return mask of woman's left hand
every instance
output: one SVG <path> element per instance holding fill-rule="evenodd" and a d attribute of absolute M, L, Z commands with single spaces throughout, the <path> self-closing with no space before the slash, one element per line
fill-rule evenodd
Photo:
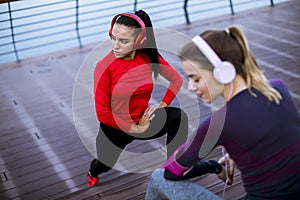
<path fill-rule="evenodd" d="M 218 164 L 219 162 L 223 167 L 223 169 L 221 173 L 216 175 L 218 176 L 217 177 L 225 182 L 228 181 L 227 183 L 228 185 L 232 185 L 233 181 L 233 178 L 235 166 L 235 162 L 230 158 L 229 154 L 226 154 L 218 160 Z M 224 168 L 227 167 L 227 169 Z"/>
<path fill-rule="evenodd" d="M 158 105 L 158 107 L 163 108 L 168 106 L 169 105 L 163 102 L 159 102 L 161 103 Z"/>
<path fill-rule="evenodd" d="M 148 126 L 153 118 L 155 117 L 154 111 L 158 108 L 154 106 L 151 106 L 147 108 L 144 113 L 142 117 L 139 121 L 139 124 L 137 125 L 142 126 Z"/>

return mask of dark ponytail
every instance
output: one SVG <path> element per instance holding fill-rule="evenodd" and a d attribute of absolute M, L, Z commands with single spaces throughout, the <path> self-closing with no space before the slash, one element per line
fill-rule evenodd
<path fill-rule="evenodd" d="M 146 35 L 147 39 L 144 44 L 142 49 L 139 50 L 141 51 L 148 55 L 150 60 L 152 64 L 152 68 L 154 75 L 155 79 L 156 78 L 158 77 L 159 59 L 160 55 L 157 49 L 157 47 L 152 24 L 151 20 L 148 14 L 142 10 L 138 10 L 140 11 L 136 11 L 135 14 L 140 17 L 143 21 L 146 27 Z"/>

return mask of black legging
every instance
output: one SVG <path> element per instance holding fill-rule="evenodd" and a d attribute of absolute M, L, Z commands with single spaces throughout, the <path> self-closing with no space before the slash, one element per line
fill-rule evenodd
<path fill-rule="evenodd" d="M 101 173 L 109 171 L 115 164 L 124 148 L 135 139 L 141 140 L 145 140 L 157 138 L 167 134 L 167 157 L 171 156 L 174 151 L 182 144 L 186 141 L 188 134 L 188 119 L 186 113 L 180 109 L 175 107 L 167 107 L 163 108 L 159 108 L 154 111 L 155 116 L 150 125 L 148 129 L 144 133 L 138 134 L 126 133 L 120 130 L 107 126 L 100 122 L 100 126 L 96 141 L 97 153 L 97 159 L 95 159 L 91 162 L 90 169 L 91 175 L 94 177 Z"/>

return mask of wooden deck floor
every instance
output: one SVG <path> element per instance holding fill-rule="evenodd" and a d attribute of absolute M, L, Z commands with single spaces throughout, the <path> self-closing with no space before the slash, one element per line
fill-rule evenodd
<path fill-rule="evenodd" d="M 150 172 L 140 173 L 126 173 L 114 170 L 100 176 L 101 183 L 94 188 L 86 188 L 86 175 L 89 163 L 93 157 L 81 142 L 74 123 L 72 108 L 72 93 L 76 75 L 81 64 L 94 46 L 92 45 L 79 50 L 74 49 L 40 57 L 26 60 L 20 63 L 10 63 L 0 65 L 0 182 L 0 199 L 22 199 L 26 200 L 43 199 L 111 199 L 115 200 L 122 199 L 143 199 L 149 178 Z M 297 105 L 300 111 L 300 68 L 299 64 L 300 50 L 300 2 L 296 0 L 273 6 L 231 15 L 224 16 L 202 21 L 194 22 L 190 25 L 183 25 L 171 28 L 186 34 L 191 37 L 208 28 L 224 28 L 229 25 L 239 24 L 245 27 L 245 32 L 249 40 L 250 46 L 268 78 L 280 78 L 287 82 Z M 215 176 L 204 176 L 193 180 L 220 196 L 224 185 Z M 238 170 L 235 175 L 234 185 L 227 188 L 225 199 L 240 199 L 244 193 L 240 175 Z M 163 143 L 164 137 L 149 144 L 135 142 L 127 148 L 138 151 L 154 148 Z M 165 58 L 176 68 L 180 68 L 178 62 L 166 53 Z M 216 149 L 206 158 L 218 158 L 221 154 L 220 149 Z M 201 111 L 204 116 L 207 112 L 203 107 Z M 161 91 L 157 90 L 155 95 L 159 95 Z M 151 164 L 159 161 L 153 159 Z"/>

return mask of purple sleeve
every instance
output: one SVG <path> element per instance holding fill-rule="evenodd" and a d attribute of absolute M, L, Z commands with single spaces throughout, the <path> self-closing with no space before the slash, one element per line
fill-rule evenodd
<path fill-rule="evenodd" d="M 206 135 L 207 131 L 209 127 L 210 122 L 210 118 L 208 118 L 200 125 L 194 137 L 188 143 L 186 148 L 184 152 L 177 160 L 178 162 L 184 166 L 185 166 L 189 167 L 192 166 L 197 163 L 200 159 L 198 155 L 200 149 Z"/>
<path fill-rule="evenodd" d="M 188 167 L 194 165 L 198 161 L 205 157 L 209 153 L 218 145 L 220 144 L 220 140 L 223 130 L 225 124 L 226 110 L 226 106 L 221 109 L 211 114 L 206 120 L 202 122 L 197 131 L 194 137 L 187 143 L 186 148 L 184 152 L 177 160 L 181 165 Z"/>

